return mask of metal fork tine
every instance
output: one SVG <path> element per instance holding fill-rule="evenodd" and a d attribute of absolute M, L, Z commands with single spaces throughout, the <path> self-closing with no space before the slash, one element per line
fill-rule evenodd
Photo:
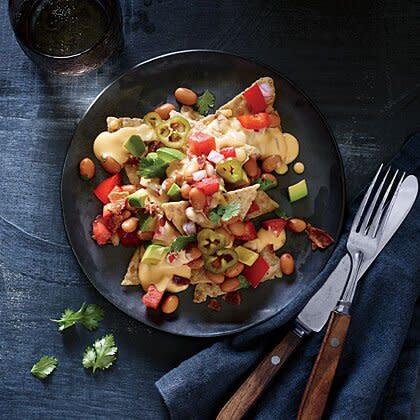
<path fill-rule="evenodd" d="M 362 224 L 360 228 L 360 232 L 365 235 L 367 231 L 367 227 L 372 215 L 384 187 L 384 185 L 390 171 L 390 167 L 389 167 L 384 176 L 381 183 L 380 184 L 370 205 L 366 214 L 364 217 Z"/>
<path fill-rule="evenodd" d="M 354 218 L 351 230 L 354 231 L 356 230 L 359 223 L 362 215 L 365 209 L 367 203 L 372 192 L 374 186 L 381 171 L 383 167 L 383 163 L 382 163 L 379 168 L 376 174 L 367 191 L 364 196 L 361 204 Z"/>
<path fill-rule="evenodd" d="M 372 223 L 372 227 L 369 233 L 372 232 L 372 236 L 375 237 L 382 232 L 382 229 L 385 224 L 395 202 L 399 192 L 401 185 L 405 178 L 406 172 L 403 173 L 397 185 L 392 198 L 386 210 L 384 217 L 382 218 L 385 208 L 386 197 L 385 195 Z M 386 195 L 388 195 L 392 185 L 399 171 L 397 170 L 387 191 Z"/>

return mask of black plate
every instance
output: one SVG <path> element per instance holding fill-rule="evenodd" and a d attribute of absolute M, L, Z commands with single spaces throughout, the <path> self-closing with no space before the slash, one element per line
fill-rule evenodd
<path fill-rule="evenodd" d="M 106 116 L 142 116 L 164 101 L 175 102 L 172 93 L 176 87 L 187 86 L 198 92 L 208 89 L 216 95 L 218 107 L 261 76 L 269 76 L 274 79 L 277 91 L 277 108 L 281 116 L 283 131 L 293 133 L 300 141 L 300 159 L 305 163 L 305 174 L 310 192 L 309 197 L 289 205 L 285 187 L 302 179 L 290 169 L 287 175 L 280 177 L 279 188 L 270 194 L 287 214 L 303 217 L 315 225 L 327 230 L 335 237 L 339 236 L 344 210 L 344 179 L 341 158 L 335 141 L 323 117 L 306 96 L 289 81 L 273 70 L 240 57 L 220 52 L 197 50 L 168 54 L 137 65 L 106 88 L 95 100 L 79 123 L 68 151 L 62 175 L 62 201 L 64 221 L 71 246 L 84 272 L 99 292 L 117 307 L 132 317 L 146 324 L 167 332 L 190 336 L 214 336 L 234 333 L 266 320 L 280 311 L 316 276 L 328 259 L 333 249 L 314 253 L 304 235 L 295 235 L 289 239 L 285 250 L 290 250 L 296 258 L 296 272 L 292 279 L 271 281 L 254 290 L 243 290 L 241 306 L 232 306 L 223 302 L 223 309 L 219 313 L 209 310 L 206 304 L 193 304 L 192 299 L 192 287 L 180 294 L 180 305 L 177 315 L 164 319 L 162 315 L 152 316 L 146 312 L 140 300 L 142 294 L 138 287 L 124 288 L 119 285 L 134 249 L 108 246 L 99 248 L 91 238 L 91 222 L 101 211 L 101 205 L 92 193 L 93 185 L 86 184 L 78 177 L 78 163 L 84 157 L 89 156 L 93 158 L 92 143 L 98 133 L 106 129 Z M 107 176 L 102 170 L 98 168 L 95 184 Z"/>

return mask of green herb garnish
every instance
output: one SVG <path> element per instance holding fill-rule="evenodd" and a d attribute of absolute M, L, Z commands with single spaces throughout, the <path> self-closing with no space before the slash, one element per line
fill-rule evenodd
<path fill-rule="evenodd" d="M 202 115 L 205 115 L 209 113 L 210 109 L 214 108 L 215 102 L 215 95 L 208 90 L 206 89 L 203 93 L 203 94 L 199 96 L 197 102 L 194 109 Z"/>
<path fill-rule="evenodd" d="M 261 178 L 259 178 L 255 180 L 254 184 L 259 184 L 260 186 L 259 190 L 266 191 L 267 191 L 276 187 L 277 185 L 277 183 L 269 179 L 264 180 Z"/>
<path fill-rule="evenodd" d="M 82 363 L 85 368 L 92 368 L 93 374 L 98 368 L 103 370 L 109 368 L 113 363 L 116 359 L 116 355 L 118 348 L 116 347 L 114 338 L 112 334 L 109 334 L 95 341 L 92 347 L 87 347 L 84 353 Z"/>
<path fill-rule="evenodd" d="M 52 373 L 55 369 L 57 365 L 57 360 L 55 357 L 51 356 L 43 356 L 39 361 L 34 364 L 31 370 L 32 375 L 36 376 L 40 379 L 44 379 Z"/>
<path fill-rule="evenodd" d="M 197 241 L 197 239 L 196 235 L 190 235 L 188 236 L 180 236 L 176 238 L 174 242 L 173 241 L 170 248 L 170 252 L 178 252 L 186 248 L 189 244 Z"/>
<path fill-rule="evenodd" d="M 60 326 L 58 331 L 62 331 L 78 323 L 80 323 L 89 330 L 97 329 L 99 322 L 104 318 L 104 312 L 102 308 L 97 305 L 93 304 L 86 305 L 83 303 L 81 307 L 77 312 L 67 307 L 62 314 L 60 320 L 52 319 L 52 321 L 58 323 Z"/>
<path fill-rule="evenodd" d="M 154 177 L 162 178 L 166 178 L 166 170 L 169 164 L 160 158 L 150 157 L 145 157 L 140 160 L 140 166 L 137 174 L 142 177 L 147 178 L 156 178 Z"/>
<path fill-rule="evenodd" d="M 219 224 L 220 220 L 226 222 L 239 214 L 240 208 L 240 203 L 230 203 L 225 206 L 220 205 L 213 209 L 209 212 L 208 216 L 211 222 L 215 225 Z"/>
<path fill-rule="evenodd" d="M 277 209 L 273 211 L 275 212 L 273 213 L 277 214 L 275 215 L 281 218 L 286 219 L 286 220 L 290 218 L 283 210 Z"/>

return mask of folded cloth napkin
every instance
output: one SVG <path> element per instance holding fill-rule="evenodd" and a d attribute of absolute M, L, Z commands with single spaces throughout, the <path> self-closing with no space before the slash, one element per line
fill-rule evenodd
<path fill-rule="evenodd" d="M 420 303 L 416 305 L 420 292 L 420 201 L 418 197 L 409 215 L 360 282 L 352 309 L 352 320 L 325 414 L 331 419 L 405 418 L 409 417 L 420 365 Z M 184 362 L 157 381 L 156 385 L 168 408 L 172 419 L 213 419 L 227 400 L 252 370 L 263 355 L 278 343 L 292 324 L 284 325 L 295 317 L 313 293 L 312 289 L 303 292 L 289 305 L 277 315 L 264 323 L 212 345 Z M 306 339 L 286 363 L 260 400 L 250 412 L 250 418 L 263 419 L 295 419 L 301 398 L 326 329 Z M 393 167 L 400 168 L 420 178 L 420 132 L 405 144 L 400 152 L 391 162 Z M 345 242 L 355 213 L 360 203 L 360 197 L 353 204 L 342 236 L 329 262 L 313 283 L 319 286 L 325 281 L 345 252 Z"/>

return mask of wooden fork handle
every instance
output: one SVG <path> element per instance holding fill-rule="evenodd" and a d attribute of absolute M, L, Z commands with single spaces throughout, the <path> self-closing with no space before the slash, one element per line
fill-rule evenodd
<path fill-rule="evenodd" d="M 258 399 L 276 374 L 301 341 L 303 336 L 294 331 L 290 331 L 285 337 L 258 365 L 250 375 L 225 405 L 217 416 L 217 420 L 234 420 L 241 419 L 254 404 Z"/>
<path fill-rule="evenodd" d="M 345 339 L 351 318 L 350 315 L 341 313 L 334 310 L 331 314 L 327 330 L 320 351 L 318 355 L 302 398 L 298 415 L 298 420 L 314 420 L 321 419 L 328 397 L 335 373 L 344 345 Z"/>

